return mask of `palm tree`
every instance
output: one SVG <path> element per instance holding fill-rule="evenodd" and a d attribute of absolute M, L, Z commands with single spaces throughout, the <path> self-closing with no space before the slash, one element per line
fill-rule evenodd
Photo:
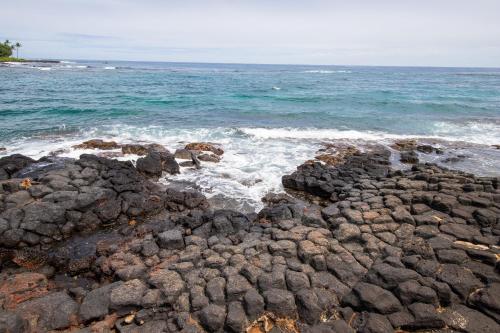
<path fill-rule="evenodd" d="M 14 45 L 16 49 L 16 58 L 19 58 L 18 54 L 19 48 L 23 47 L 21 46 L 23 45 L 18 42 L 17 41 L 15 45 Z"/>

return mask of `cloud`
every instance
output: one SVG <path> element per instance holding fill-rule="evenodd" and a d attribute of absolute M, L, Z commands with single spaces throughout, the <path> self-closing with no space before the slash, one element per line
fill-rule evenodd
<path fill-rule="evenodd" d="M 127 0 L 47 0 L 42 3 L 35 0 L 18 0 L 2 5 L 3 18 L 0 24 L 0 37 L 23 41 L 25 56 L 37 57 L 172 61 L 341 64 L 398 65 L 500 66 L 500 21 L 497 14 L 500 10 L 500 2 L 495 0 L 459 1 L 445 0 L 428 0 L 414 1 L 388 0 L 368 1 L 312 0 L 308 1 L 290 0 L 172 0 L 168 1 L 152 0 L 139 1 Z"/>

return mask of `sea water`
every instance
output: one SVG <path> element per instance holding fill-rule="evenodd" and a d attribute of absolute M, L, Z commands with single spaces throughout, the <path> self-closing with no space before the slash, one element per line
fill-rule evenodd
<path fill-rule="evenodd" d="M 210 198 L 223 198 L 228 207 L 255 210 L 262 206 L 261 199 L 266 193 L 282 191 L 281 176 L 291 172 L 300 164 L 312 158 L 325 143 L 347 143 L 361 146 L 374 143 L 390 146 L 395 139 L 416 138 L 446 149 L 444 155 L 420 154 L 421 160 L 435 162 L 447 167 L 489 176 L 500 176 L 500 150 L 493 146 L 500 144 L 500 69 L 268 65 L 76 61 L 55 63 L 4 64 L 0 69 L 0 146 L 8 149 L 3 154 L 21 153 L 37 158 L 59 150 L 60 156 L 77 157 L 82 153 L 97 152 L 70 148 L 84 140 L 98 138 L 120 142 L 152 142 L 164 144 L 171 152 L 193 141 L 207 141 L 221 144 L 225 151 L 221 163 L 204 163 L 201 170 L 183 169 L 181 175 L 165 177 L 162 181 L 168 183 L 182 182 L 199 189 Z M 120 158 L 136 159 L 137 155 Z"/>

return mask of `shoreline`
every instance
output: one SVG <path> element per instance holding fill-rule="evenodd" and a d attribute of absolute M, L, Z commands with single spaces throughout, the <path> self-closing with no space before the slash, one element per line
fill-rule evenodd
<path fill-rule="evenodd" d="M 94 140 L 80 145 L 137 153 L 137 163 L 84 154 L 77 160 L 49 157 L 38 161 L 15 155 L 0 158 L 0 219 L 1 259 L 0 318 L 11 318 L 0 322 L 13 332 L 24 332 L 30 324 L 34 330 L 49 330 L 143 332 L 201 332 L 242 331 L 263 332 L 270 324 L 279 332 L 387 332 L 399 329 L 411 331 L 449 328 L 469 332 L 496 332 L 500 327 L 499 306 L 491 301 L 499 294 L 500 177 L 482 177 L 417 162 L 414 152 L 422 150 L 435 152 L 436 147 L 419 145 L 411 140 L 401 141 L 394 148 L 411 166 L 404 171 L 391 168 L 391 153 L 386 147 L 374 146 L 362 151 L 349 146 L 327 147 L 282 179 L 283 186 L 291 192 L 266 196 L 263 210 L 248 214 L 226 209 L 214 209 L 201 193 L 155 182 L 163 173 L 178 174 L 181 163 L 194 170 L 225 156 L 224 147 L 199 141 L 171 153 L 160 145 L 130 145 Z"/>

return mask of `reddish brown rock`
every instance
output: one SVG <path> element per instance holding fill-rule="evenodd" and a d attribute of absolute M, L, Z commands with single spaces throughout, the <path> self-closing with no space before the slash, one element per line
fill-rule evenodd
<path fill-rule="evenodd" d="M 26 272 L 10 276 L 0 282 L 0 298 L 3 302 L 5 308 L 12 309 L 16 307 L 19 303 L 46 295 L 48 292 L 48 283 L 47 279 L 43 274 Z"/>
<path fill-rule="evenodd" d="M 86 141 L 78 145 L 73 146 L 73 148 L 80 149 L 95 149 L 108 150 L 120 148 L 120 145 L 113 141 L 104 141 L 100 139 L 94 139 Z"/>
<path fill-rule="evenodd" d="M 208 151 L 220 156 L 224 154 L 224 150 L 219 147 L 215 144 L 203 142 L 197 142 L 195 143 L 190 143 L 185 146 L 185 149 L 189 150 L 202 151 Z"/>

